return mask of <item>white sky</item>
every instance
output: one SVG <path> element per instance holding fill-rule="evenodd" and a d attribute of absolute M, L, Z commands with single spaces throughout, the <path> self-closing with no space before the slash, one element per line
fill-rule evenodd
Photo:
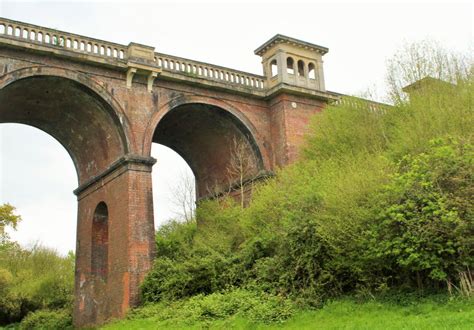
<path fill-rule="evenodd" d="M 379 1 L 375 2 L 267 1 L 211 1 L 203 3 L 180 1 L 127 2 L 113 1 L 88 2 L 74 1 L 53 2 L 0 0 L 0 16 L 119 43 L 137 42 L 155 47 L 157 51 L 229 67 L 258 74 L 262 73 L 260 58 L 252 52 L 272 36 L 279 33 L 328 47 L 330 52 L 323 58 L 327 90 L 350 94 L 357 94 L 373 88 L 382 96 L 386 61 L 403 43 L 430 38 L 453 50 L 467 52 L 473 41 L 473 5 L 471 1 L 401 1 L 394 3 Z M 0 203 L 9 202 L 18 208 L 23 220 L 13 238 L 25 245 L 37 240 L 64 253 L 75 248 L 76 212 L 76 200 L 71 191 L 77 187 L 77 180 L 73 164 L 64 148 L 50 136 L 36 129 L 22 125 L 0 124 Z M 168 148 L 155 146 L 151 155 L 159 160 L 153 171 L 156 225 L 174 215 L 174 207 L 169 199 L 169 190 L 183 171 L 190 170 L 184 162 Z"/>

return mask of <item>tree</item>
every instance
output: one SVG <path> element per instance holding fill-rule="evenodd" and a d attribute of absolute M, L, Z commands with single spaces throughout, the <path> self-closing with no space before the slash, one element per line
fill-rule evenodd
<path fill-rule="evenodd" d="M 15 207 L 7 203 L 0 205 L 0 244 L 2 244 L 9 239 L 8 233 L 6 231 L 6 227 L 11 227 L 15 230 L 19 221 L 21 221 L 21 216 L 15 214 Z"/>
<path fill-rule="evenodd" d="M 245 191 L 247 184 L 256 171 L 255 161 L 252 155 L 249 144 L 241 138 L 234 136 L 232 140 L 230 160 L 227 170 L 229 181 L 230 189 L 237 187 L 239 191 L 240 203 L 242 209 L 245 205 Z"/>
<path fill-rule="evenodd" d="M 171 201 L 176 208 L 175 212 L 178 217 L 188 223 L 194 220 L 195 216 L 196 201 L 196 195 L 195 180 L 193 176 L 186 172 L 182 172 L 177 183 L 171 190 L 172 192 Z"/>
<path fill-rule="evenodd" d="M 453 84 L 456 84 L 472 75 L 473 71 L 473 63 L 472 58 L 467 55 L 457 54 L 451 51 L 446 50 L 439 44 L 434 41 L 428 40 L 407 44 L 400 48 L 396 54 L 388 61 L 387 70 L 387 80 L 389 97 L 394 104 L 398 103 L 406 100 L 406 96 L 402 89 L 407 86 L 428 77 L 432 78 Z"/>

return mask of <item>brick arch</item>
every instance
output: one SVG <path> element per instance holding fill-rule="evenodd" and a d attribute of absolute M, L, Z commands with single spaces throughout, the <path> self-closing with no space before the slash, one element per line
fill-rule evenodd
<path fill-rule="evenodd" d="M 184 158 L 195 174 L 198 198 L 203 198 L 207 196 L 222 192 L 235 183 L 228 173 L 233 151 L 233 139 L 236 138 L 243 143 L 246 156 L 252 164 L 252 169 L 247 175 L 249 180 L 265 170 L 264 160 L 255 127 L 240 111 L 229 104 L 213 98 L 194 96 L 182 96 L 172 100 L 166 104 L 156 113 L 147 130 L 147 136 L 149 140 L 144 143 L 144 154 L 150 151 L 152 142 L 157 142 L 169 147 L 178 153 Z"/>
<path fill-rule="evenodd" d="M 153 135 L 158 124 L 164 116 L 172 110 L 180 106 L 188 104 L 205 104 L 215 106 L 228 112 L 238 119 L 246 128 L 250 132 L 258 147 L 259 151 L 263 155 L 265 149 L 262 142 L 262 139 L 256 128 L 248 118 L 237 108 L 229 103 L 216 98 L 193 95 L 182 95 L 172 99 L 161 107 L 152 117 L 145 131 L 142 151 L 144 155 L 150 155 L 151 150 L 151 146 L 153 142 Z"/>
<path fill-rule="evenodd" d="M 32 66 L 11 71 L 0 77 L 0 90 L 9 85 L 19 80 L 26 78 L 38 76 L 54 76 L 72 80 L 88 88 L 102 98 L 110 107 L 112 109 L 111 114 L 115 122 L 123 128 L 122 137 L 125 150 L 128 152 L 130 147 L 130 143 L 129 139 L 131 128 L 130 121 L 125 111 L 120 104 L 111 94 L 102 83 L 89 76 L 77 71 L 65 69 L 61 67 L 47 66 Z"/>
<path fill-rule="evenodd" d="M 74 163 L 80 184 L 99 174 L 113 161 L 128 153 L 129 147 L 127 132 L 130 126 L 123 110 L 102 85 L 83 74 L 74 71 L 53 67 L 36 66 L 24 68 L 10 72 L 0 77 L 0 105 L 1 123 L 19 123 L 35 127 L 47 133 L 60 142 L 70 155 Z"/>

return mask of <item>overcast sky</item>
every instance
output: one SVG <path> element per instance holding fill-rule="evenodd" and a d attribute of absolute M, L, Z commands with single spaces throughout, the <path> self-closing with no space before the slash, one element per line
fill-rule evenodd
<path fill-rule="evenodd" d="M 375 88 L 382 99 L 386 60 L 404 43 L 430 38 L 453 50 L 467 52 L 473 43 L 473 2 L 437 1 L 364 2 L 276 1 L 211 1 L 203 3 L 180 1 L 127 2 L 113 1 L 84 2 L 78 1 L 47 2 L 43 1 L 12 1 L 0 0 L 0 16 L 119 43 L 136 42 L 156 47 L 156 51 L 207 62 L 262 75 L 260 58 L 252 52 L 272 36 L 279 33 L 328 47 L 330 52 L 323 57 L 327 90 L 350 94 L 357 94 Z M 63 147 L 46 133 L 24 125 L 0 124 L 0 203 L 8 202 L 17 207 L 24 220 L 12 237 L 25 245 L 38 240 L 64 253 L 75 248 L 76 212 L 76 200 L 72 192 L 77 186 L 77 179 L 72 161 Z M 159 224 L 174 215 L 174 207 L 170 201 L 169 191 L 184 171 L 189 171 L 189 167 L 172 151 L 164 147 L 154 146 L 152 154 L 158 161 L 153 170 L 155 210 L 155 223 Z"/>

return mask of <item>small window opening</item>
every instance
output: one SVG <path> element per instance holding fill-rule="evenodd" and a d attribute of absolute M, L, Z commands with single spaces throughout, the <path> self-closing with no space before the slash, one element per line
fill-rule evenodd
<path fill-rule="evenodd" d="M 308 67 L 308 75 L 309 79 L 313 79 L 314 80 L 316 79 L 315 66 L 313 63 L 310 63 Z"/>
<path fill-rule="evenodd" d="M 271 77 L 275 77 L 278 73 L 278 70 L 277 63 L 276 59 L 273 59 L 270 64 Z"/>
<path fill-rule="evenodd" d="M 294 66 L 294 62 L 293 58 L 289 57 L 287 59 L 287 73 L 289 74 L 293 74 L 295 73 Z"/>
<path fill-rule="evenodd" d="M 299 60 L 298 63 L 297 68 L 298 66 L 298 76 L 303 77 L 305 76 L 304 67 L 305 65 L 303 61 L 301 60 Z"/>

